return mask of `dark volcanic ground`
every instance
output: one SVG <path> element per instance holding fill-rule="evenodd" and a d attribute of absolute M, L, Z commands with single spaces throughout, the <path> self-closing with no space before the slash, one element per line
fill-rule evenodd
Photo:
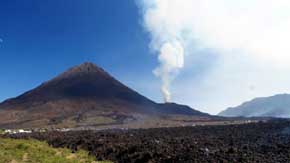
<path fill-rule="evenodd" d="M 87 150 L 99 160 L 111 160 L 115 162 L 171 162 L 252 162 L 271 163 L 282 162 L 280 163 L 290 162 L 290 121 L 279 121 L 261 122 L 257 123 L 238 125 L 216 126 L 183 127 L 175 128 L 146 129 L 134 130 L 120 130 L 100 131 L 96 132 L 90 131 L 58 132 L 41 133 L 10 135 L 10 137 L 17 138 L 35 138 L 41 140 L 45 140 L 51 145 L 55 147 L 68 147 L 73 151 L 82 148 Z"/>

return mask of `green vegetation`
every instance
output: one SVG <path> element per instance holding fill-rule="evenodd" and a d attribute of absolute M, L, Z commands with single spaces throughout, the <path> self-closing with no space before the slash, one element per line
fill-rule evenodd
<path fill-rule="evenodd" d="M 88 155 L 88 152 L 81 150 L 75 153 L 71 153 L 70 149 L 62 148 L 54 148 L 50 147 L 47 143 L 34 140 L 22 140 L 16 139 L 0 138 L 0 163 L 110 163 L 108 162 L 101 162 L 95 161 L 94 157 Z"/>
<path fill-rule="evenodd" d="M 0 129 L 0 135 L 5 133 L 5 130 L 4 129 Z"/>

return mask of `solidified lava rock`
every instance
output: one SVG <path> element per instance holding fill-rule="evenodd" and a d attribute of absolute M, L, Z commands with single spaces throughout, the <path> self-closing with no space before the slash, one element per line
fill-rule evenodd
<path fill-rule="evenodd" d="M 94 131 L 51 132 L 45 133 L 19 134 L 9 136 L 13 138 L 33 138 L 47 141 L 52 147 L 67 147 L 74 151 L 81 149 L 89 150 L 90 154 L 96 156 L 97 160 L 110 160 L 121 163 L 136 162 L 140 163 L 145 162 L 162 162 L 166 163 L 175 162 L 197 162 L 201 163 L 206 162 L 224 163 L 241 162 L 245 162 L 249 163 L 256 162 L 270 163 L 277 162 L 285 163 L 290 162 L 290 135 L 283 132 L 290 125 L 290 121 L 272 121 L 265 123 L 258 123 L 239 125 L 215 126 L 186 127 L 172 128 L 147 129 L 133 130 L 111 130 L 94 132 Z"/>

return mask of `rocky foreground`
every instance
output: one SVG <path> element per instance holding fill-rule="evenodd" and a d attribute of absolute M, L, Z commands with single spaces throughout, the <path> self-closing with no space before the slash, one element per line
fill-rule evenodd
<path fill-rule="evenodd" d="M 41 133 L 21 134 L 9 135 L 9 137 L 16 138 L 33 138 L 46 141 L 53 147 L 69 147 L 73 152 L 82 149 L 87 150 L 99 160 L 110 160 L 116 162 L 199 162 L 259 162 L 263 163 L 284 162 L 290 162 L 290 121 L 282 120 L 263 122 L 249 124 L 237 125 L 213 126 L 182 127 L 176 128 L 169 128 L 130 130 L 90 131 L 57 132 Z"/>

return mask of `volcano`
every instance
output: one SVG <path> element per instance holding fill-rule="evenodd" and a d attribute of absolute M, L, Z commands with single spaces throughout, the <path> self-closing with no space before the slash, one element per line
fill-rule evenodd
<path fill-rule="evenodd" d="M 141 95 L 135 91 L 129 88 L 117 80 L 101 68 L 90 62 L 85 62 L 66 71 L 53 79 L 42 84 L 36 88 L 21 95 L 15 98 L 9 99 L 0 104 L 0 127 L 5 128 L 27 128 L 58 127 L 102 126 L 132 123 L 152 117 L 160 117 L 176 115 L 180 115 L 204 117 L 209 117 L 209 115 L 193 109 L 187 106 L 171 103 L 159 104 Z"/>

